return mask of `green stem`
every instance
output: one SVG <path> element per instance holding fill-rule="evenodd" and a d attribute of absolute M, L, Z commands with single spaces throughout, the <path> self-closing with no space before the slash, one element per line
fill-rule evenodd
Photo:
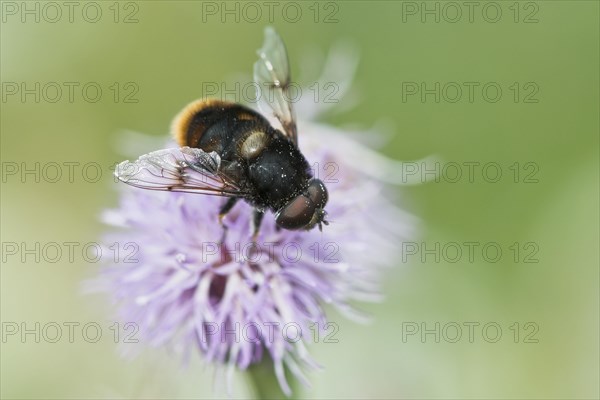
<path fill-rule="evenodd" d="M 284 399 L 292 399 L 295 397 L 297 388 L 295 387 L 293 378 L 287 380 L 293 392 L 291 397 L 286 396 L 281 389 L 275 373 L 272 360 L 270 356 L 266 355 L 259 363 L 253 364 L 247 369 L 247 376 L 254 391 L 254 398 L 263 400 Z"/>

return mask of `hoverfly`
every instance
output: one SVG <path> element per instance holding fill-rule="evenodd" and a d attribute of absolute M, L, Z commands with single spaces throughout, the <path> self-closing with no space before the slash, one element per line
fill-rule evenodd
<path fill-rule="evenodd" d="M 271 27 L 265 29 L 265 41 L 262 48 L 258 50 L 259 59 L 254 66 L 254 82 L 260 88 L 266 88 L 270 91 L 262 98 L 267 107 L 259 104 L 263 113 L 270 112 L 280 121 L 283 130 L 275 129 L 263 115 L 243 105 L 214 99 L 200 99 L 186 106 L 173 121 L 171 131 L 180 148 L 159 150 L 144 155 L 134 162 L 125 161 L 116 166 L 115 175 L 120 181 L 136 187 L 153 190 L 196 193 L 229 197 L 219 211 L 219 222 L 225 227 L 222 220 L 240 198 L 253 206 L 254 239 L 257 235 L 262 219 L 267 210 L 274 212 L 277 227 L 290 230 L 311 229 L 315 226 L 327 225 L 325 207 L 328 200 L 328 192 L 323 182 L 313 177 L 309 164 L 298 147 L 296 122 L 292 103 L 289 95 L 290 81 L 290 71 L 286 48 L 281 38 Z"/>

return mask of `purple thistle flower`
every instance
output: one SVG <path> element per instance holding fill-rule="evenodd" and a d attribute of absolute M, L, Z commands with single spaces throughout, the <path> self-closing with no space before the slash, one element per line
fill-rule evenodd
<path fill-rule="evenodd" d="M 220 208 L 226 199 L 214 196 L 152 191 L 123 187 L 119 208 L 104 212 L 104 222 L 122 228 L 106 237 L 106 243 L 135 243 L 138 247 L 134 262 L 108 266 L 101 272 L 102 290 L 108 292 L 118 306 L 119 319 L 138 324 L 140 340 L 154 346 L 170 345 L 180 348 L 188 356 L 197 348 L 206 362 L 226 366 L 229 378 L 236 367 L 242 371 L 268 355 L 272 361 L 278 381 L 285 394 L 292 394 L 284 373 L 285 367 L 303 383 L 308 384 L 302 370 L 318 367 L 307 350 L 315 324 L 323 331 L 328 322 L 323 307 L 329 305 L 348 317 L 361 320 L 365 317 L 351 305 L 356 301 L 379 301 L 381 296 L 378 290 L 380 270 L 398 259 L 402 240 L 413 235 L 414 219 L 387 200 L 386 180 L 393 180 L 400 163 L 385 158 L 360 144 L 338 129 L 303 119 L 303 115 L 316 116 L 316 109 L 302 100 L 297 106 L 299 119 L 300 147 L 309 162 L 313 163 L 315 176 L 325 181 L 330 195 L 327 207 L 329 225 L 322 230 L 296 231 L 276 229 L 273 213 L 266 213 L 256 243 L 252 242 L 252 208 L 240 201 L 226 217 L 227 235 L 222 243 L 223 232 L 217 218 Z"/>

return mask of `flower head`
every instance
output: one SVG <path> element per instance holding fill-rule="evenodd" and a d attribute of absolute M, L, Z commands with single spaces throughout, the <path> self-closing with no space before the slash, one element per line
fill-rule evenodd
<path fill-rule="evenodd" d="M 243 370 L 267 356 L 272 360 L 281 388 L 287 395 L 291 392 L 284 373 L 285 367 L 304 382 L 302 370 L 318 366 L 308 353 L 306 344 L 312 340 L 311 329 L 325 329 L 327 319 L 323 306 L 328 304 L 345 315 L 359 319 L 363 316 L 351 305 L 356 301 L 375 301 L 379 299 L 378 280 L 382 266 L 393 264 L 399 253 L 402 240 L 412 235 L 414 219 L 389 202 L 384 179 L 397 165 L 363 146 L 335 128 L 302 119 L 302 111 L 311 109 L 299 103 L 300 148 L 313 167 L 314 175 L 324 181 L 330 191 L 327 211 L 330 224 L 322 230 L 293 231 L 276 228 L 273 213 L 266 214 L 255 242 L 252 237 L 252 207 L 239 201 L 224 221 L 228 228 L 225 236 L 216 216 L 226 199 L 213 196 L 166 192 L 155 192 L 126 187 L 122 191 L 119 208 L 104 213 L 105 223 L 124 228 L 111 234 L 107 242 L 134 242 L 139 249 L 133 262 L 105 267 L 102 274 L 103 287 L 117 303 L 121 320 L 138 324 L 141 339 L 154 346 L 175 345 L 189 355 L 195 347 L 201 352 L 205 361 L 225 366 L 231 372 L 236 368 Z"/>

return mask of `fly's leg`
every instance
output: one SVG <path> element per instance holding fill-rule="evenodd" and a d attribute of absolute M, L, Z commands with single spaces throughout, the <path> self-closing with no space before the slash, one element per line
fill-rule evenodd
<path fill-rule="evenodd" d="M 240 198 L 234 197 L 232 197 L 228 199 L 226 203 L 224 203 L 219 212 L 218 218 L 219 222 L 223 229 L 221 241 L 222 244 L 225 241 L 227 229 L 228 229 L 227 225 L 225 224 L 223 220 L 225 216 L 229 213 L 239 199 Z"/>
<path fill-rule="evenodd" d="M 258 237 L 259 230 L 263 217 L 264 217 L 265 211 L 260 209 L 255 208 L 253 212 L 253 227 L 252 242 L 254 242 L 255 243 Z"/>

